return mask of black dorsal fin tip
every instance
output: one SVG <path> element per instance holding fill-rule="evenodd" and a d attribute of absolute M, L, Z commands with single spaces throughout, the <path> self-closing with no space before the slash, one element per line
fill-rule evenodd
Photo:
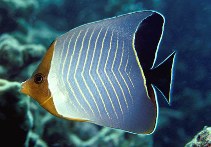
<path fill-rule="evenodd" d="M 158 49 L 159 43 L 162 37 L 164 26 L 164 18 L 161 14 L 154 12 L 154 13 L 143 20 L 139 25 L 135 34 L 135 47 L 139 60 L 140 63 L 143 69 L 143 71 L 150 69 L 153 65 L 155 60 L 157 51 Z"/>
<path fill-rule="evenodd" d="M 154 64 L 156 60 L 156 57 L 159 46 L 163 33 L 165 20 L 164 16 L 156 12 L 154 12 L 140 23 L 135 33 L 135 44 L 134 42 L 136 52 L 141 66 L 142 67 L 144 76 L 145 76 L 146 82 L 147 91 L 149 96 L 152 91 L 151 84 L 153 84 L 163 95 L 166 99 L 166 100 L 170 105 L 170 97 L 172 78 L 172 73 L 173 63 L 175 55 L 175 51 L 168 57 L 158 66 L 155 68 L 153 68 Z"/>

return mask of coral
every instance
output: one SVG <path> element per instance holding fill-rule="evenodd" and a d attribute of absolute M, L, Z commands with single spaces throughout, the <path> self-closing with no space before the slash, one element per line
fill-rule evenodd
<path fill-rule="evenodd" d="M 31 25 L 26 21 L 24 19 L 20 19 L 16 22 L 18 22 L 19 27 L 18 31 L 13 32 L 13 36 L 18 39 L 21 43 L 28 44 L 41 44 L 47 47 L 59 34 L 63 34 L 61 32 L 57 31 L 50 26 L 44 22 L 38 21 L 34 22 L 33 25 Z"/>
<path fill-rule="evenodd" d="M 86 0 L 53 0 L 0 0 L 0 105 L 0 130 L 3 134 L 2 143 L 9 138 L 17 145 L 34 146 L 112 146 L 154 146 L 158 147 L 169 146 L 173 147 L 182 146 L 195 134 L 196 130 L 200 130 L 203 126 L 210 125 L 211 119 L 210 115 L 211 97 L 211 86 L 210 75 L 211 67 L 209 63 L 211 54 L 210 49 L 210 29 L 211 19 L 210 14 L 209 1 L 204 1 L 196 0 L 192 2 L 178 0 L 172 1 L 156 0 L 152 1 L 136 0 L 110 0 L 106 1 Z M 98 126 L 90 123 L 81 123 L 59 119 L 47 112 L 32 99 L 19 93 L 19 83 L 30 77 L 32 73 L 39 63 L 49 45 L 57 36 L 62 34 L 70 29 L 85 23 L 102 19 L 125 13 L 144 9 L 152 9 L 161 12 L 166 18 L 165 29 L 164 34 L 156 63 L 173 50 L 177 49 L 177 56 L 175 64 L 175 75 L 173 88 L 172 102 L 169 108 L 158 92 L 158 99 L 160 110 L 158 125 L 154 134 L 149 136 L 135 135 L 112 129 Z M 196 135 L 195 140 L 196 145 L 199 145 L 200 141 L 207 138 L 206 133 L 200 135 Z M 206 128 L 201 132 L 208 132 Z M 7 136 L 5 132 L 9 132 L 10 136 Z M 17 82 L 8 82 L 10 81 L 19 81 Z"/>
<path fill-rule="evenodd" d="M 0 96 L 1 100 L 0 107 L 0 132 L 5 134 L 1 136 L 1 142 L 2 144 L 6 144 L 8 146 L 15 146 L 20 147 L 24 146 L 43 147 L 47 147 L 47 145 L 40 139 L 38 135 L 31 130 L 33 125 L 33 118 L 31 113 L 29 104 L 30 102 L 28 97 L 21 94 L 20 93 L 20 83 L 18 82 L 12 82 L 2 79 L 0 79 Z M 13 141 L 9 142 L 7 141 L 9 137 Z"/>
<path fill-rule="evenodd" d="M 33 122 L 31 114 L 29 110 L 29 99 L 19 93 L 20 87 L 20 83 L 16 82 L 10 82 L 6 80 L 2 79 L 0 79 L 0 96 L 1 100 L 0 107 L 0 132 L 2 133 L 1 138 L 1 142 L 2 144 L 6 144 L 8 146 L 22 146 L 24 145 L 28 135 L 28 131 L 32 128 Z M 7 142 L 9 138 L 11 141 Z"/>
<path fill-rule="evenodd" d="M 21 16 L 19 15 L 25 16 L 23 17 L 30 16 L 38 7 L 38 2 L 33 0 L 17 0 L 19 1 L 15 0 L 1 0 L 0 3 L 0 8 L 3 8 L 9 10 L 9 13 L 12 13 L 13 16 Z"/>
<path fill-rule="evenodd" d="M 125 134 L 126 133 L 120 130 L 113 130 L 109 128 L 104 127 L 97 133 L 95 135 L 91 137 L 87 140 L 83 140 L 79 138 L 80 137 L 75 134 L 69 134 L 69 138 L 70 140 L 74 145 L 75 146 L 91 147 L 98 146 L 121 146 L 134 147 L 138 146 L 142 147 L 143 146 L 152 147 L 153 144 L 152 137 L 150 136 L 139 135 Z"/>
<path fill-rule="evenodd" d="M 1 55 L 0 62 L 0 77 L 4 77 L 6 79 L 19 79 L 16 77 L 22 78 L 20 77 L 25 77 L 26 79 L 30 75 L 32 71 L 31 71 L 27 73 L 26 70 L 22 73 L 20 72 L 22 70 L 26 68 L 31 64 L 41 59 L 45 52 L 45 48 L 42 45 L 28 44 L 23 45 L 19 43 L 19 41 L 10 35 L 6 34 L 2 34 L 4 35 L 0 36 L 0 57 Z M 20 75 L 19 75 L 20 73 L 22 74 Z"/>
<path fill-rule="evenodd" d="M 33 146 L 37 143 L 38 144 L 43 144 L 40 146 L 47 146 L 40 138 L 45 139 L 48 145 L 53 146 L 59 143 L 60 146 L 67 146 L 71 145 L 76 146 L 90 146 L 105 145 L 109 144 L 112 146 L 119 146 L 123 144 L 130 146 L 138 145 L 143 144 L 148 144 L 152 145 L 152 137 L 137 136 L 135 135 L 127 134 L 121 131 L 115 130 L 108 128 L 104 128 L 88 123 L 76 123 L 74 122 L 61 120 L 47 113 L 40 106 L 31 101 L 30 109 L 33 115 L 34 125 L 32 130 L 28 129 L 26 133 L 28 137 L 25 137 L 26 140 L 25 145 L 28 146 Z M 36 61 L 39 61 L 43 55 L 45 51 L 44 47 L 42 45 L 28 44 L 26 43 L 34 42 L 38 42 L 42 44 L 46 44 L 47 40 L 52 40 L 58 33 L 43 22 L 38 22 L 35 26 L 31 26 L 27 21 L 27 16 L 21 15 L 14 22 L 17 26 L 17 31 L 13 32 L 12 35 L 6 34 L 0 35 L 0 56 L 4 58 L 0 58 L 0 75 L 6 79 L 15 79 L 20 80 L 30 76 L 36 65 Z M 28 15 L 29 9 L 27 9 L 27 5 L 21 9 L 18 9 L 22 7 L 14 1 L 13 5 L 9 5 L 14 8 L 10 11 L 13 13 L 20 11 L 20 14 L 25 11 L 28 11 L 26 15 Z M 86 9 L 77 16 L 82 16 L 87 13 Z M 82 17 L 77 17 L 77 24 L 81 21 Z M 4 2 L 5 8 L 8 12 L 9 7 Z M 48 4 L 44 4 L 43 3 L 42 7 L 48 7 Z M 13 20 L 11 14 L 9 19 Z M 96 18 L 91 16 L 90 20 Z M 14 76 L 14 71 L 18 72 Z M 69 3 L 66 0 L 65 4 Z M 71 25 L 67 28 L 70 29 Z M 69 10 L 69 7 L 65 8 Z M 43 8 L 43 14 L 45 9 Z M 61 140 L 66 140 L 62 142 Z M 78 8 L 75 8 L 76 11 Z M 44 1 L 48 3 L 50 2 Z"/>
<path fill-rule="evenodd" d="M 24 21 L 29 21 L 33 14 L 34 13 L 35 13 L 38 7 L 38 5 L 37 1 L 31 0 L 17 0 L 19 1 L 13 0 L 1 0 L 0 3 L 0 33 L 9 32 L 16 31 L 14 30 L 20 29 L 19 26 L 19 22 L 18 24 L 19 19 L 23 18 L 26 20 Z"/>
<path fill-rule="evenodd" d="M 11 79 L 15 80 L 20 81 L 20 79 L 25 79 L 31 75 L 36 65 L 35 63 L 42 58 L 42 57 L 45 52 L 45 48 L 41 45 L 27 44 L 22 45 L 17 39 L 8 34 L 4 34 L 0 36 L 0 77 L 4 79 L 0 79 L 0 100 L 1 98 L 0 105 L 0 131 L 5 134 L 2 139 L 2 143 L 11 146 L 15 146 L 19 147 L 24 146 L 34 146 L 45 147 L 46 145 L 38 136 L 38 135 L 31 130 L 33 125 L 33 118 L 30 109 L 30 99 L 26 96 L 20 93 L 20 82 L 12 82 L 5 80 L 6 79 Z M 13 142 L 7 142 L 9 137 Z M 32 67 L 34 67 L 32 71 Z"/>
<path fill-rule="evenodd" d="M 28 133 L 27 141 L 26 139 L 25 146 L 28 147 L 28 146 L 31 147 L 47 147 L 47 144 L 41 139 L 40 139 L 39 135 L 31 131 Z"/>
<path fill-rule="evenodd" d="M 143 146 L 152 147 L 153 145 L 152 136 L 137 135 L 133 134 L 126 133 L 123 131 L 109 128 L 105 127 L 101 127 L 97 125 L 85 122 L 84 123 L 80 122 L 76 122 L 65 120 L 60 119 L 55 117 L 50 114 L 45 112 L 39 105 L 35 104 L 31 109 L 32 113 L 33 113 L 35 126 L 34 127 L 33 132 L 35 132 L 50 146 L 55 146 L 59 144 L 59 146 L 75 146 L 86 147 L 109 146 L 118 146 L 137 147 L 135 146 L 145 147 Z"/>
<path fill-rule="evenodd" d="M 211 127 L 209 127 L 205 126 L 202 131 L 201 131 L 196 135 L 195 136 L 192 140 L 193 141 L 191 141 L 184 146 L 187 147 L 211 147 Z"/>

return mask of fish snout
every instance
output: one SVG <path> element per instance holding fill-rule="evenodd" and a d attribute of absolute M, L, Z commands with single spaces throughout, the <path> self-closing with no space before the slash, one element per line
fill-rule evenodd
<path fill-rule="evenodd" d="M 29 86 L 28 88 L 27 84 L 28 86 L 27 81 L 23 82 L 21 84 L 21 90 L 20 91 L 25 94 L 28 95 L 29 95 Z"/>

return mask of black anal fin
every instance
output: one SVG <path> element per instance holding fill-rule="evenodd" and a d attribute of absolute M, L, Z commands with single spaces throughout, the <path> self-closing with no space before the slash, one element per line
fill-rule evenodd
<path fill-rule="evenodd" d="M 147 85 L 153 84 L 154 86 L 160 90 L 160 91 L 164 96 L 169 104 L 170 104 L 170 94 L 172 78 L 172 74 L 173 66 L 175 55 L 176 53 L 174 52 L 169 56 L 160 64 L 155 68 L 151 69 L 147 72 L 145 73 L 146 75 Z"/>

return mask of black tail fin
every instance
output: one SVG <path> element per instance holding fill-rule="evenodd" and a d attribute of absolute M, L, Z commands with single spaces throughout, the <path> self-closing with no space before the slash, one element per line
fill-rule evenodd
<path fill-rule="evenodd" d="M 147 81 L 147 85 L 152 84 L 157 87 L 160 91 L 165 97 L 168 103 L 170 104 L 170 95 L 171 85 L 172 77 L 173 63 L 175 56 L 176 53 L 174 51 L 170 56 L 165 59 L 162 63 L 155 68 L 150 70 L 146 76 Z"/>

